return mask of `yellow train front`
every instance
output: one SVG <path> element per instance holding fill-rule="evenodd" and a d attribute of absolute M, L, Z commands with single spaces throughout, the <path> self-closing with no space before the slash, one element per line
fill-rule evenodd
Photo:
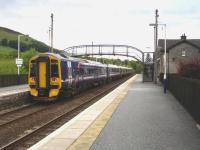
<path fill-rule="evenodd" d="M 45 54 L 41 54 L 32 58 L 30 61 L 29 66 L 30 69 L 29 70 L 28 82 L 30 89 L 30 94 L 33 98 L 45 100 L 55 100 L 57 97 L 61 88 L 61 75 L 60 60 L 58 56 L 55 54 L 47 53 Z"/>

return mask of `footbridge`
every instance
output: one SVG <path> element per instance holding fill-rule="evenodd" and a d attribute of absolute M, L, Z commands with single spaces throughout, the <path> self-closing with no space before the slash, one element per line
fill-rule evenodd
<path fill-rule="evenodd" d="M 97 44 L 95 45 L 84 45 L 72 46 L 64 49 L 64 50 L 68 56 L 76 57 L 81 56 L 86 56 L 101 55 L 99 56 L 106 55 L 110 55 L 117 56 L 115 55 L 122 56 L 131 57 L 140 62 L 143 63 L 145 62 L 145 54 L 147 54 L 147 52 L 143 52 L 143 51 L 133 46 L 127 45 L 121 45 L 103 44 Z"/>

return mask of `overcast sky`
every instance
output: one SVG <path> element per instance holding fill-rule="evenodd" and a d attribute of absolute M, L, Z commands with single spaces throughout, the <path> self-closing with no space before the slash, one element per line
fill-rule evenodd
<path fill-rule="evenodd" d="M 180 38 L 181 34 L 185 33 L 188 38 L 200 38 L 200 1 L 198 0 L 0 0 L 1 9 L 0 12 L 0 26 L 6 27 L 27 34 L 36 39 L 49 44 L 48 30 L 50 25 L 50 17 L 51 13 L 54 13 L 54 47 L 61 49 L 71 46 L 83 44 L 91 44 L 93 40 L 94 44 L 126 44 L 134 46 L 142 50 L 148 50 L 153 49 L 153 28 L 148 25 L 154 22 L 155 13 L 155 9 L 159 9 L 159 23 L 167 23 L 167 38 Z M 163 38 L 163 31 L 160 26 L 159 34 L 159 38 Z M 149 49 L 145 48 L 147 47 L 152 47 Z"/>

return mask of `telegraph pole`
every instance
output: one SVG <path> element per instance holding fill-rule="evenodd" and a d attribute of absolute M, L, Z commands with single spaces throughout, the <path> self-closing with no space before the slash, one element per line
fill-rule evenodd
<path fill-rule="evenodd" d="M 92 59 L 93 57 L 93 40 L 92 42 Z"/>
<path fill-rule="evenodd" d="M 51 13 L 51 51 L 53 54 L 53 13 Z"/>
<path fill-rule="evenodd" d="M 49 32 L 48 30 L 49 38 L 48 44 L 51 45 L 51 27 L 49 27 Z M 51 46 L 49 46 L 49 52 L 51 52 Z"/>
<path fill-rule="evenodd" d="M 157 51 L 158 47 L 157 49 L 158 39 L 158 17 L 159 17 L 158 13 L 158 9 L 156 9 L 155 12 L 155 52 L 154 56 L 155 54 L 154 59 L 154 83 L 157 84 L 157 55 L 158 53 Z"/>

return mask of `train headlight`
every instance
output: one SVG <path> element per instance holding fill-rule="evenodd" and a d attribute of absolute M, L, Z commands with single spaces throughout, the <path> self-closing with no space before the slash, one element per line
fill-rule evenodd
<path fill-rule="evenodd" d="M 52 76 L 51 81 L 50 85 L 51 83 L 51 88 L 56 89 L 60 88 L 59 87 L 59 78 L 55 77 L 53 77 Z"/>
<path fill-rule="evenodd" d="M 29 82 L 31 86 L 32 85 L 35 85 L 36 83 L 36 79 L 33 77 L 31 77 Z"/>
<path fill-rule="evenodd" d="M 58 78 L 54 77 L 53 76 L 52 81 L 57 81 L 57 79 Z"/>

